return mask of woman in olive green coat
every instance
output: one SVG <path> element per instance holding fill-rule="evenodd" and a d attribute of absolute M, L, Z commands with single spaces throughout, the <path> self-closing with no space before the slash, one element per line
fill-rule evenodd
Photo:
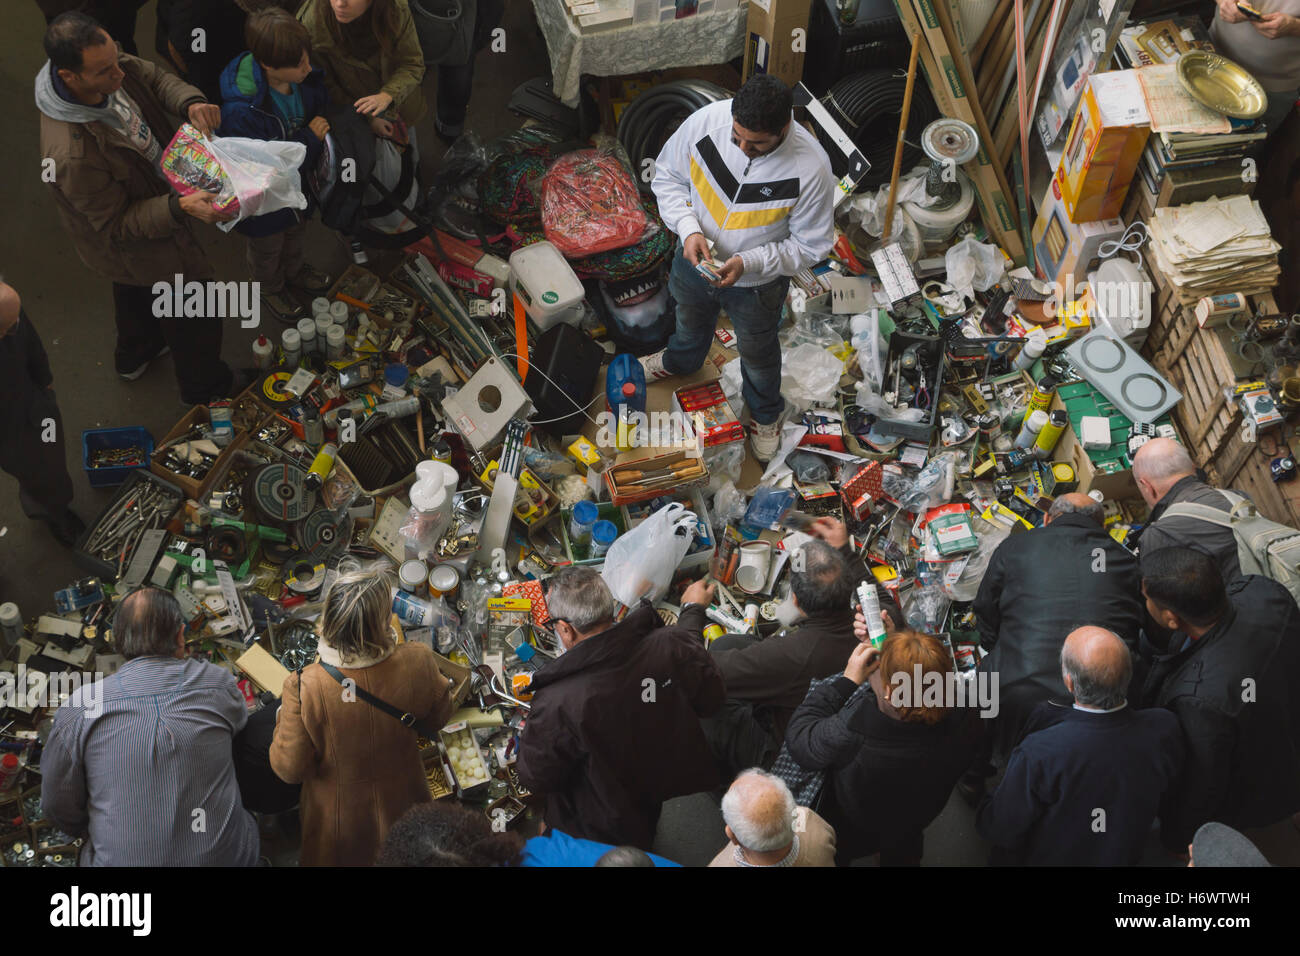
<path fill-rule="evenodd" d="M 370 117 L 371 126 L 377 135 L 388 136 L 392 129 L 386 117 L 399 116 L 411 128 L 425 114 L 426 104 L 420 85 L 425 73 L 424 58 L 407 0 L 306 0 L 297 16 L 310 31 L 313 63 L 326 69 L 326 84 L 332 99 L 340 105 L 354 105 L 357 111 Z"/>

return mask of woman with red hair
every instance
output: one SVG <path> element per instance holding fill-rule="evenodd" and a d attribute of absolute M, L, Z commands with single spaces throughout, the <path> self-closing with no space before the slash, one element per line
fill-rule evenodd
<path fill-rule="evenodd" d="M 909 629 L 896 629 L 887 611 L 882 613 L 888 635 L 879 650 L 866 641 L 866 626 L 860 612 L 854 628 L 861 644 L 853 650 L 842 675 L 813 689 L 787 725 L 786 743 L 792 757 L 806 769 L 828 771 L 817 811 L 837 832 L 837 863 L 844 865 L 859 857 L 880 853 L 882 865 L 920 865 L 924 828 L 938 816 L 968 762 L 974 735 L 970 712 L 955 705 L 950 691 L 955 685 L 952 659 L 940 639 Z"/>

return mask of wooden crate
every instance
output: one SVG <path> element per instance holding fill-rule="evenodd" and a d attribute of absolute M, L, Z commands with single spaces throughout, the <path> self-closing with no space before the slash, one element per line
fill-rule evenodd
<path fill-rule="evenodd" d="M 1192 310 L 1175 306 L 1167 319 L 1148 340 L 1147 354 L 1154 367 L 1181 391 L 1184 399 L 1173 409 L 1173 417 L 1183 442 L 1198 465 L 1204 468 L 1214 486 L 1235 489 L 1247 494 L 1267 518 L 1300 528 L 1300 480 L 1277 485 L 1271 478 L 1270 465 L 1277 431 L 1265 431 L 1253 441 L 1244 440 L 1240 408 L 1224 391 L 1238 379 L 1229 350 L 1232 331 L 1225 328 L 1199 328 Z M 1255 303 L 1270 308 L 1271 297 L 1256 298 Z"/>

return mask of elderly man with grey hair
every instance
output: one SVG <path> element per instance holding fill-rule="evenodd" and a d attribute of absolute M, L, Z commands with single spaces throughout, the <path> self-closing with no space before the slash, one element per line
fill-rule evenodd
<path fill-rule="evenodd" d="M 249 719 L 245 702 L 231 672 L 186 654 L 182 611 L 171 593 L 149 587 L 124 597 L 113 619 L 114 644 L 127 662 L 89 691 L 77 691 L 57 712 L 42 758 L 42 804 L 51 823 L 85 840 L 79 863 L 84 866 L 253 866 L 259 858 L 259 834 L 253 816 L 242 806 L 232 753 L 232 740 Z"/>
<path fill-rule="evenodd" d="M 988 756 L 1007 753 L 1021 736 L 1024 720 L 1039 702 L 1065 694 L 1058 658 L 1067 634 L 1082 623 L 1092 623 L 1116 633 L 1131 650 L 1136 650 L 1143 609 L 1136 558 L 1106 533 L 1101 506 L 1086 494 L 1074 493 L 1059 496 L 1051 505 L 1042 528 L 1012 534 L 998 545 L 990 560 L 973 606 L 984 649 L 989 652 L 979 666 L 998 675 L 1001 707 L 981 759 L 958 786 L 966 800 L 976 803 L 983 794 L 984 777 L 991 773 Z"/>
<path fill-rule="evenodd" d="M 839 520 L 821 519 L 813 531 L 819 534 L 791 557 L 791 592 L 786 629 L 763 639 L 750 635 L 727 635 L 714 640 L 710 649 L 726 683 L 728 702 L 722 713 L 703 723 L 722 775 L 729 778 L 745 767 L 768 765 L 778 752 L 791 716 L 803 701 L 811 681 L 839 673 L 858 641 L 853 630 L 853 593 L 861 574 L 862 562 L 845 554 L 846 530 Z"/>
<path fill-rule="evenodd" d="M 1061 678 L 1073 697 L 1072 707 L 1049 702 L 1038 705 L 1029 718 L 1027 735 L 1012 752 L 1002 783 L 978 810 L 977 830 L 995 845 L 992 863 L 1021 865 L 1090 866 L 1132 866 L 1138 864 L 1164 794 L 1174 786 L 1183 765 L 1184 747 L 1177 716 L 1162 708 L 1136 710 L 1128 706 L 1126 696 L 1133 669 L 1131 651 L 1117 635 L 1102 627 L 1086 626 L 1071 631 L 1060 652 Z"/>
<path fill-rule="evenodd" d="M 1206 553 L 1216 561 L 1231 593 L 1243 584 L 1237 543 L 1232 531 L 1196 517 L 1167 513 L 1172 506 L 1180 504 L 1204 505 L 1225 512 L 1231 511 L 1230 503 L 1223 493 L 1202 480 L 1198 469 L 1184 446 L 1169 438 L 1155 438 L 1145 443 L 1133 457 L 1132 473 L 1140 494 L 1152 511 L 1137 543 L 1142 552 L 1147 553 L 1169 547 L 1189 547 Z"/>
<path fill-rule="evenodd" d="M 722 799 L 721 807 L 728 843 L 710 863 L 709 867 L 831 867 L 835 865 L 836 837 L 834 828 L 808 807 L 796 806 L 793 795 L 781 779 L 758 768 L 751 768 L 739 774 Z"/>
<path fill-rule="evenodd" d="M 616 623 L 614 599 L 599 573 L 587 568 L 569 568 L 547 580 L 547 607 L 565 652 L 538 669 L 531 680 L 532 703 L 520 742 L 517 767 L 522 783 L 547 801 L 544 818 L 548 827 L 581 839 L 651 850 L 662 803 L 669 798 L 712 789 L 719 783 L 699 721 L 718 709 L 725 699 L 722 677 L 704 646 L 702 631 L 713 588 L 700 580 L 688 586 L 677 624 L 665 627 L 651 604 L 642 602 Z"/>

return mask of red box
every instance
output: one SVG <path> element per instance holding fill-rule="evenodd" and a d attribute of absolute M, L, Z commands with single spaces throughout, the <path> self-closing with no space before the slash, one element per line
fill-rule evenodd
<path fill-rule="evenodd" d="M 692 426 L 700 437 L 704 446 L 714 446 L 744 439 L 744 428 L 732 410 L 719 383 L 714 381 L 705 384 L 678 389 L 674 393 L 674 404 L 690 421 Z"/>

